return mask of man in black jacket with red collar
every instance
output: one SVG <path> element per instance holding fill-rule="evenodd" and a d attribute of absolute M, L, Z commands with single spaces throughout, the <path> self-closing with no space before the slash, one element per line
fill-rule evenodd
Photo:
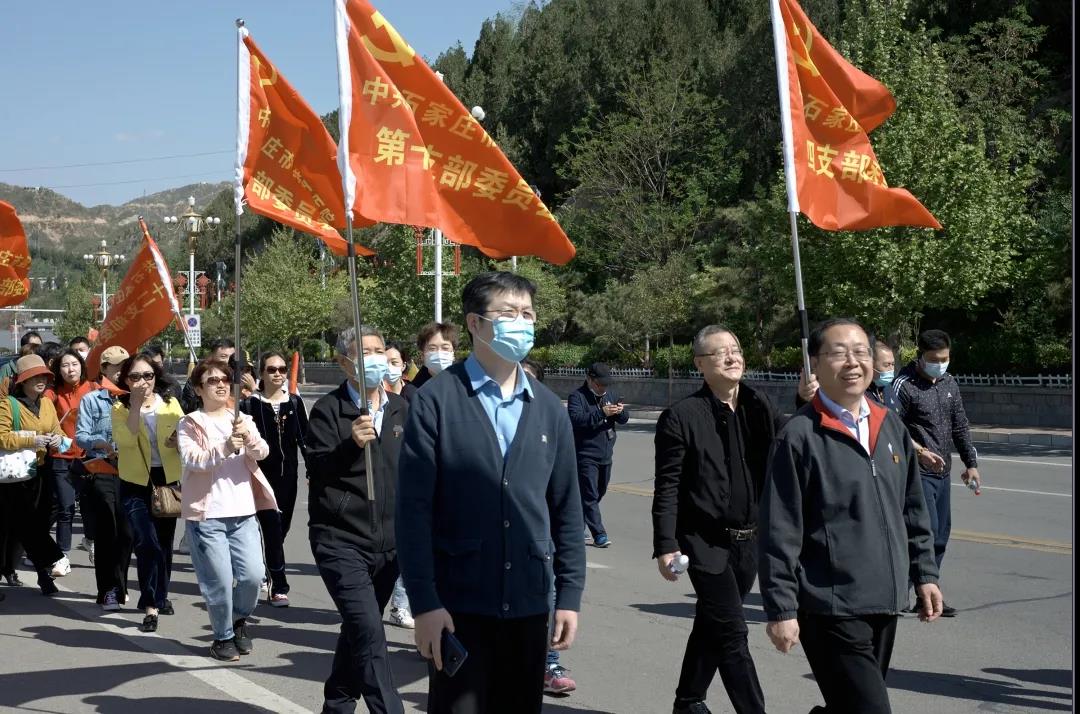
<path fill-rule="evenodd" d="M 906 604 L 909 577 L 919 593 L 922 620 L 934 620 L 942 614 L 942 602 L 933 550 L 933 537 L 912 442 L 901 420 L 892 411 L 864 397 L 872 376 L 873 343 L 864 329 L 851 319 L 829 320 L 814 330 L 809 339 L 810 363 L 821 385 L 812 402 L 799 410 L 784 427 L 773 446 L 761 506 L 760 578 L 769 637 L 778 650 L 785 653 L 801 641 L 827 707 L 812 712 L 886 714 L 891 711 L 885 681 L 895 637 L 898 613 Z"/>
<path fill-rule="evenodd" d="M 740 382 L 746 367 L 738 337 L 718 324 L 704 327 L 694 339 L 695 365 L 706 381 L 701 390 L 663 412 L 658 422 L 655 440 L 656 469 L 653 507 L 654 553 L 661 576 L 674 582 L 678 576 L 670 568 L 680 553 L 689 557 L 689 577 L 698 596 L 694 625 L 686 648 L 674 706 L 675 714 L 709 714 L 704 699 L 717 669 L 737 712 L 765 712 L 763 694 L 749 649 L 742 601 L 755 581 L 757 566 L 757 518 L 759 497 L 764 480 L 769 446 L 778 428 L 780 415 L 766 395 Z"/>
<path fill-rule="evenodd" d="M 331 672 L 325 684 L 323 713 L 353 713 L 361 696 L 368 710 L 376 714 L 402 714 L 403 706 L 392 679 L 382 618 L 399 573 L 396 554 L 394 515 L 398 459 L 408 408 L 404 399 L 381 388 L 387 369 L 384 340 L 377 330 L 364 327 L 359 346 L 353 327 L 348 329 L 337 339 L 337 362 L 347 378 L 339 388 L 317 400 L 308 421 L 306 461 L 309 484 L 309 536 L 316 565 L 343 619 Z M 364 385 L 357 384 L 355 367 L 359 347 L 364 351 Z M 372 450 L 373 490 L 369 492 L 364 449 Z M 371 413 L 360 415 L 364 402 Z"/>

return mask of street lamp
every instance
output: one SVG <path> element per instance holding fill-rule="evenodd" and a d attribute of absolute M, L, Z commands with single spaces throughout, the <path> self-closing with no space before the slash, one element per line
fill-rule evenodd
<path fill-rule="evenodd" d="M 180 216 L 167 216 L 162 219 L 167 224 L 176 225 L 187 233 L 189 256 L 189 271 L 188 288 L 190 297 L 189 306 L 189 315 L 195 315 L 195 252 L 198 238 L 209 228 L 218 226 L 222 220 L 217 217 L 205 216 L 195 211 L 195 197 L 188 197 L 189 210 Z"/>
<path fill-rule="evenodd" d="M 107 314 L 107 277 L 109 269 L 125 259 L 124 254 L 114 254 L 109 252 L 107 248 L 107 242 L 103 239 L 101 242 L 99 251 L 95 254 L 84 254 L 83 259 L 88 263 L 95 265 L 101 271 L 102 279 L 102 296 L 101 300 L 102 316 L 102 323 L 105 319 Z"/>

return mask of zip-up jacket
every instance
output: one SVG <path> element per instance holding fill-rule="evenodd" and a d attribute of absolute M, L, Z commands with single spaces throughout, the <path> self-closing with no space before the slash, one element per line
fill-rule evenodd
<path fill-rule="evenodd" d="M 367 445 L 372 451 L 374 498 L 369 503 L 364 452 L 352 438 L 352 424 L 361 415 L 344 381 L 338 388 L 318 400 L 311 411 L 306 438 L 307 449 L 306 464 L 309 483 L 309 525 L 311 540 L 324 537 L 339 538 L 358 545 L 368 553 L 385 553 L 395 551 L 394 513 L 398 460 L 409 405 L 399 395 L 388 393 L 378 438 Z"/>
<path fill-rule="evenodd" d="M 977 468 L 977 452 L 970 435 L 970 425 L 963 404 L 958 383 L 953 375 L 948 373 L 933 383 L 921 375 L 914 361 L 901 371 L 892 386 L 896 411 L 914 440 L 943 458 L 945 462 L 945 469 L 940 473 L 924 470 L 924 475 L 942 479 L 951 473 L 951 455 L 950 440 L 955 446 L 961 460 L 967 468 Z"/>
<path fill-rule="evenodd" d="M 917 460 L 905 427 L 894 413 L 869 400 L 869 454 L 817 396 L 811 404 L 800 409 L 783 428 L 772 448 L 760 513 L 759 572 L 764 609 L 770 621 L 793 619 L 800 612 L 839 617 L 897 613 L 907 605 L 909 580 L 917 585 L 938 582 L 930 521 L 923 496 Z"/>
<path fill-rule="evenodd" d="M 240 411 L 251 416 L 259 432 L 269 446 L 269 455 L 259 462 L 259 466 L 271 481 L 281 477 L 296 480 L 299 456 L 306 453 L 306 445 L 304 439 L 308 425 L 307 412 L 302 398 L 294 394 L 290 394 L 287 400 L 280 403 L 277 414 L 269 402 L 256 395 L 240 400 Z"/>
<path fill-rule="evenodd" d="M 609 417 L 604 415 L 602 406 L 606 404 L 616 404 L 619 400 L 618 395 L 610 389 L 601 397 L 596 396 L 586 383 L 568 396 L 567 405 L 568 414 L 574 430 L 574 439 L 577 457 L 580 462 L 590 461 L 602 465 L 612 463 L 614 445 L 616 438 L 616 424 L 625 425 L 630 417 L 630 411 L 626 409 L 620 414 Z"/>

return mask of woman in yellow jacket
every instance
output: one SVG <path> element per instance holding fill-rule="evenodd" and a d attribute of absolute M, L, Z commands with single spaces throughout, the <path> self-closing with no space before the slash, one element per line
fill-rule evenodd
<path fill-rule="evenodd" d="M 117 445 L 121 503 L 131 525 L 140 591 L 138 607 L 146 613 L 140 629 L 145 632 L 156 632 L 159 614 L 170 615 L 174 613 L 168 594 L 171 576 L 175 517 L 154 517 L 151 512 L 152 485 L 178 484 L 181 476 L 181 466 L 177 444 L 177 425 L 184 414 L 179 401 L 172 396 L 171 384 L 149 354 L 140 353 L 125 360 L 118 378 L 119 386 L 128 390 L 115 404 L 112 417 L 114 439 Z"/>
<path fill-rule="evenodd" d="M 38 475 L 27 480 L 0 484 L 0 517 L 11 537 L 20 541 L 38 573 L 38 583 L 44 595 L 57 594 L 58 589 L 53 582 L 53 571 L 58 576 L 65 573 L 54 568 L 65 557 L 50 534 L 51 520 L 51 485 L 43 474 L 46 449 L 52 447 L 60 449 L 62 442 L 71 443 L 62 433 L 52 400 L 41 398 L 53 376 L 40 356 L 32 354 L 19 358 L 9 395 L 0 400 L 0 449 L 7 451 L 34 449 L 38 454 Z M 19 427 L 15 429 L 15 416 L 18 415 Z"/>

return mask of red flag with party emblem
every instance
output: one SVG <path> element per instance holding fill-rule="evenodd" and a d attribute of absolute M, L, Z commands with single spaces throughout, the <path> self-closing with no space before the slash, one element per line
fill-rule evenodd
<path fill-rule="evenodd" d="M 29 296 L 30 286 L 28 274 L 31 263 L 25 232 L 13 206 L 6 202 L 0 200 L 0 306 L 8 306 L 22 303 Z"/>

